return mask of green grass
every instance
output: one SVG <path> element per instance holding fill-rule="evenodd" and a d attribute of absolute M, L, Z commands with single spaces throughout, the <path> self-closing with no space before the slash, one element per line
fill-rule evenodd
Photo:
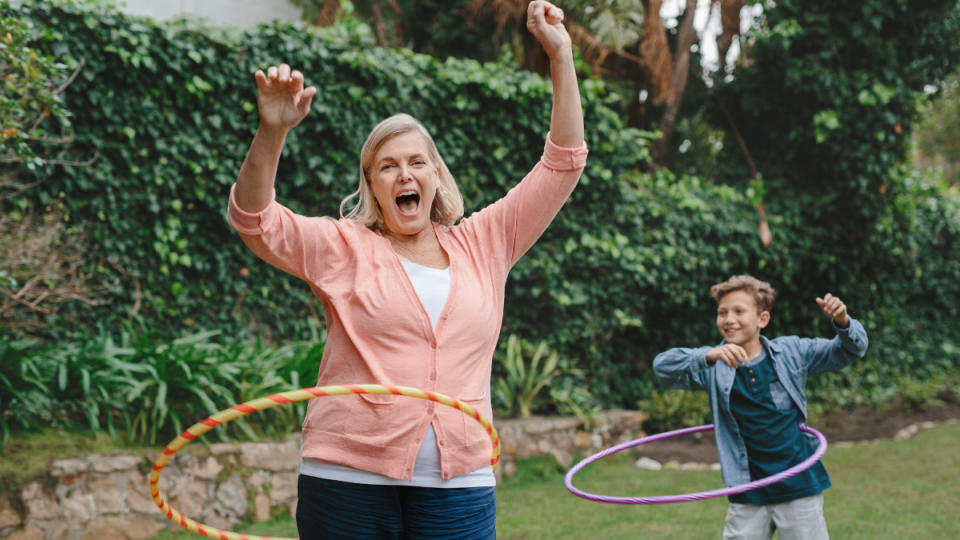
<path fill-rule="evenodd" d="M 954 449 L 960 437 L 960 423 L 937 425 L 906 441 L 886 440 L 847 448 L 831 447 L 823 459 L 834 484 L 825 494 L 826 516 L 832 537 L 845 539 L 896 540 L 951 538 L 956 534 L 956 510 L 960 495 L 955 481 L 960 475 L 960 454 Z M 498 539 L 505 540 L 572 539 L 601 538 L 613 540 L 719 538 L 727 504 L 725 499 L 662 505 L 616 505 L 596 503 L 573 496 L 562 485 L 563 470 L 541 459 L 523 463 L 518 474 L 498 486 Z M 613 457 L 585 468 L 575 479 L 579 489 L 621 496 L 667 495 L 722 487 L 716 471 L 641 471 L 632 467 L 629 457 Z M 297 536 L 294 521 L 282 515 L 267 523 L 237 526 L 237 532 L 278 536 Z M 199 536 L 182 532 L 165 531 L 155 540 L 188 540 Z"/>

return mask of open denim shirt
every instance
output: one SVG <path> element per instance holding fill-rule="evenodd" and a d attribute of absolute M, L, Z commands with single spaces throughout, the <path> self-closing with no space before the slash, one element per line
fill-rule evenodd
<path fill-rule="evenodd" d="M 708 365 L 705 356 L 712 346 L 697 348 L 674 348 L 658 354 L 652 364 L 658 377 L 670 382 L 674 388 L 707 390 L 709 397 L 723 480 L 729 487 L 751 482 L 745 443 L 730 409 L 730 394 L 737 371 L 720 361 Z M 802 422 L 806 421 L 806 401 L 804 390 L 807 377 L 839 369 L 863 357 L 868 347 L 867 333 L 861 323 L 851 318 L 847 329 L 835 327 L 837 334 L 833 339 L 786 336 L 769 340 L 763 336 L 759 336 L 768 360 L 773 362 L 778 378 L 792 401 L 801 410 Z"/>

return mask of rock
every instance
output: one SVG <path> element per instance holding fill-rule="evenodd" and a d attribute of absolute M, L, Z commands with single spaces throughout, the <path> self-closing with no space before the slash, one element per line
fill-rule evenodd
<path fill-rule="evenodd" d="M 92 495 L 97 514 L 116 514 L 124 512 L 125 508 L 124 501 L 124 494 L 118 478 L 113 476 L 108 476 L 90 480 L 88 483 L 88 490 Z"/>
<path fill-rule="evenodd" d="M 204 459 L 199 460 L 191 466 L 185 468 L 185 472 L 190 476 L 206 480 L 212 480 L 216 478 L 224 468 L 214 456 L 209 456 Z"/>
<path fill-rule="evenodd" d="M 52 496 L 45 492 L 39 482 L 34 481 L 29 483 L 21 489 L 21 498 L 27 510 L 27 516 L 29 519 L 50 520 L 62 518 L 61 510 L 57 502 Z"/>
<path fill-rule="evenodd" d="M 95 455 L 90 457 L 91 466 L 94 471 L 104 473 L 123 471 L 137 468 L 142 458 L 134 456 L 103 456 Z"/>
<path fill-rule="evenodd" d="M 206 525 L 227 531 L 229 531 L 237 520 L 237 516 L 232 515 L 221 506 L 216 504 L 206 512 L 203 516 L 202 522 Z"/>
<path fill-rule="evenodd" d="M 273 505 L 284 503 L 292 500 L 296 501 L 298 493 L 298 475 L 295 473 L 277 473 L 272 476 L 270 484 L 270 497 Z"/>
<path fill-rule="evenodd" d="M 646 457 L 640 457 L 634 464 L 635 467 L 645 470 L 657 471 L 663 469 L 663 465 L 659 462 L 653 459 Z"/>
<path fill-rule="evenodd" d="M 84 473 L 89 469 L 89 464 L 86 459 L 74 458 L 69 459 L 56 460 L 52 463 L 50 473 L 53 476 L 58 478 L 67 477 L 75 477 Z"/>
<path fill-rule="evenodd" d="M 573 456 L 567 452 L 562 450 L 558 448 L 554 448 L 549 452 L 556 459 L 557 463 L 566 468 L 570 467 L 573 462 Z"/>
<path fill-rule="evenodd" d="M 277 444 L 273 443 L 245 443 L 240 445 L 241 450 L 240 463 L 249 467 L 264 469 L 275 472 L 296 470 L 300 463 L 298 447 L 292 443 Z"/>
<path fill-rule="evenodd" d="M 44 535 L 42 530 L 34 526 L 30 525 L 22 529 L 15 532 L 8 536 L 6 540 L 44 540 Z"/>
<path fill-rule="evenodd" d="M 96 506 L 92 495 L 81 491 L 77 490 L 64 500 L 61 505 L 63 514 L 72 530 L 80 530 L 88 522 L 93 518 Z"/>
<path fill-rule="evenodd" d="M 574 437 L 574 446 L 577 448 L 587 448 L 592 446 L 594 435 L 593 433 L 589 431 L 577 430 Z"/>
<path fill-rule="evenodd" d="M 272 510 L 270 497 L 263 493 L 258 493 L 254 498 L 253 504 L 254 508 L 253 513 L 253 521 L 266 521 L 270 519 Z"/>
<path fill-rule="evenodd" d="M 167 498 L 168 503 L 174 508 L 183 513 L 189 517 L 196 517 L 190 512 L 195 512 L 199 509 L 204 508 L 209 498 L 205 482 L 198 481 L 194 481 L 184 478 L 171 488 Z M 155 504 L 152 506 L 159 511 Z"/>
<path fill-rule="evenodd" d="M 102 517 L 91 522 L 83 531 L 80 540 L 146 540 L 155 536 L 163 529 L 164 524 L 159 521 L 141 517 Z"/>
<path fill-rule="evenodd" d="M 265 485 L 270 482 L 270 474 L 259 470 L 255 470 L 250 476 L 247 480 L 247 484 L 252 487 L 256 488 L 258 492 L 262 492 Z"/>
<path fill-rule="evenodd" d="M 897 432 L 894 438 L 896 440 L 903 440 L 908 439 L 914 436 L 919 431 L 919 427 L 915 424 L 913 424 L 902 429 Z"/>
<path fill-rule="evenodd" d="M 217 487 L 215 497 L 218 502 L 231 513 L 239 517 L 245 515 L 247 510 L 247 491 L 244 482 L 235 474 L 230 476 L 227 480 Z"/>
<path fill-rule="evenodd" d="M 125 503 L 128 510 L 141 514 L 154 515 L 160 515 L 160 510 L 153 501 L 149 491 L 148 479 L 137 472 L 130 472 L 127 476 L 128 480 L 125 495 Z M 166 483 L 162 478 L 160 483 L 162 489 L 166 487 Z"/>
<path fill-rule="evenodd" d="M 20 514 L 13 506 L 8 495 L 6 494 L 0 494 L 0 530 L 10 527 L 20 526 L 23 522 L 22 516 Z"/>

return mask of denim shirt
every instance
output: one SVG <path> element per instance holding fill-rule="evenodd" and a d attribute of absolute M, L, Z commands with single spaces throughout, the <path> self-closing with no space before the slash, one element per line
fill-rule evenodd
<path fill-rule="evenodd" d="M 673 388 L 707 390 L 711 408 L 723 481 L 728 487 L 751 482 L 746 446 L 730 409 L 730 393 L 737 371 L 721 361 L 709 365 L 705 358 L 712 345 L 698 348 L 674 348 L 658 354 L 653 361 L 653 368 L 657 376 L 671 383 Z M 861 323 L 851 318 L 846 329 L 835 327 L 837 334 L 833 339 L 786 336 L 770 340 L 760 335 L 761 343 L 789 397 L 800 408 L 802 421 L 806 422 L 806 401 L 804 390 L 807 376 L 820 374 L 839 369 L 864 356 L 868 346 L 867 334 Z"/>

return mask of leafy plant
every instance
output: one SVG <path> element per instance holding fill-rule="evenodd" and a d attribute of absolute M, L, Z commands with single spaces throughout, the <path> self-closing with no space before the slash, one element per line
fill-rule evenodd
<path fill-rule="evenodd" d="M 555 351 L 551 351 L 545 342 L 540 342 L 535 347 L 514 335 L 509 335 L 503 353 L 495 357 L 505 371 L 493 384 L 493 391 L 503 408 L 503 413 L 507 415 L 515 414 L 524 419 L 531 417 L 534 403 L 542 389 L 560 372 L 557 368 L 559 361 L 559 356 Z"/>
<path fill-rule="evenodd" d="M 658 433 L 712 422 L 708 397 L 706 392 L 677 389 L 670 389 L 662 392 L 656 391 L 649 398 L 638 403 L 640 410 L 647 414 L 647 418 L 644 423 L 644 429 L 651 433 Z"/>
<path fill-rule="evenodd" d="M 64 104 L 63 92 L 72 79 L 67 67 L 42 51 L 30 46 L 31 33 L 35 31 L 35 24 L 32 20 L 9 15 L 12 7 L 8 1 L 1 1 L 0 6 L 0 84 L 4 85 L 0 97 L 0 180 L 0 198 L 17 194 L 30 185 L 16 181 L 16 172 L 22 166 L 35 175 L 46 172 L 48 161 L 62 162 L 63 153 L 71 141 L 70 112 Z"/>
<path fill-rule="evenodd" d="M 588 429 L 597 422 L 602 420 L 601 406 L 599 402 L 586 385 L 586 371 L 581 369 L 573 369 L 567 368 L 550 382 L 549 387 L 550 402 L 560 414 L 577 416 L 584 421 L 585 429 Z"/>
<path fill-rule="evenodd" d="M 316 373 L 323 347 L 322 341 L 302 342 L 278 348 L 235 342 L 224 344 L 217 342 L 219 332 L 199 332 L 170 341 L 124 333 L 117 339 L 107 335 L 76 343 L 48 346 L 25 340 L 0 340 L 0 426 L 5 440 L 15 431 L 28 431 L 48 426 L 109 433 L 115 440 L 129 444 L 140 443 L 153 445 L 173 436 L 189 425 L 231 405 L 270 394 L 300 388 L 309 371 Z M 231 423 L 244 439 L 281 435 L 298 430 L 304 411 L 302 402 L 291 406 L 275 408 Z M 234 437 L 230 427 L 214 432 L 221 440 Z"/>

